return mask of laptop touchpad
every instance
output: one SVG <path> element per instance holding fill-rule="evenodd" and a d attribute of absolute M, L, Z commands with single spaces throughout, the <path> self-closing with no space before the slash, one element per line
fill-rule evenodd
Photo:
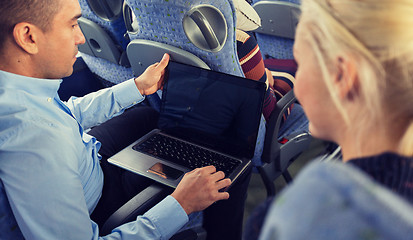
<path fill-rule="evenodd" d="M 166 165 L 159 162 L 155 164 L 152 167 L 147 170 L 147 172 L 157 175 L 162 178 L 167 179 L 175 180 L 177 179 L 184 174 L 184 172 L 171 167 Z"/>

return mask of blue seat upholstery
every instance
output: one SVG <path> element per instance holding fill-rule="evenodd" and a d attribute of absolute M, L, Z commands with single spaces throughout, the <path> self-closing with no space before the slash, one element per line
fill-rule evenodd
<path fill-rule="evenodd" d="M 176 0 L 172 1 L 158 0 L 125 0 L 124 14 L 130 40 L 127 50 L 127 54 L 135 76 L 139 75 L 152 63 L 159 60 L 165 52 L 169 53 L 172 60 L 211 69 L 217 71 L 239 76 L 244 76 L 238 60 L 236 45 L 235 26 L 235 9 L 230 1 L 215 0 L 203 1 L 192 1 Z M 198 228 L 202 226 L 203 218 L 203 213 L 191 214 L 189 223 L 181 230 Z M 196 26 L 196 21 L 204 27 L 208 27 L 214 37 L 209 39 L 200 32 L 201 36 L 191 36 L 191 32 Z M 151 106 L 156 108 L 154 99 Z M 221 21 L 216 20 L 221 17 Z"/>
<path fill-rule="evenodd" d="M 262 27 L 256 30 L 255 29 L 257 41 L 264 59 L 272 58 L 281 59 L 294 59 L 292 50 L 294 42 L 295 30 L 298 20 L 298 16 L 300 12 L 299 5 L 301 0 L 291 0 L 269 1 L 253 0 L 253 6 L 261 18 Z"/>
<path fill-rule="evenodd" d="M 86 40 L 85 46 L 80 46 L 79 49 L 82 57 L 89 69 L 101 79 L 105 86 L 110 86 L 124 81 L 133 77 L 132 69 L 127 64 L 122 64 L 122 61 L 127 60 L 125 52 L 130 39 L 125 38 L 126 30 L 121 9 L 124 0 L 111 1 L 83 0 L 79 0 L 82 11 L 82 18 L 79 22 L 81 28 L 85 36 Z M 117 11 L 113 10 L 112 18 L 107 20 L 107 16 L 100 14 L 96 9 L 99 4 L 107 4 L 112 2 L 116 4 Z M 108 51 L 108 49 L 104 49 L 101 47 L 105 44 L 103 40 L 110 42 L 114 47 Z M 85 28 L 84 19 L 91 21 L 93 25 L 89 28 Z M 112 55 L 112 51 L 114 51 L 115 59 L 111 59 L 109 60 L 104 58 L 105 54 Z M 107 35 L 106 39 L 100 36 L 100 35 Z M 95 11 L 91 8 L 94 6 Z M 108 5 L 109 8 L 113 6 Z"/>
<path fill-rule="evenodd" d="M 131 68 L 126 68 L 115 63 L 94 56 L 83 54 L 84 58 L 91 70 L 102 78 L 114 83 L 125 80 L 130 77 L 140 75 L 148 65 L 160 60 L 164 52 L 168 52 L 173 60 L 208 68 L 213 70 L 235 75 L 244 76 L 238 60 L 236 47 L 235 24 L 235 10 L 231 1 L 213 0 L 201 0 L 189 2 L 182 0 L 171 1 L 165 0 L 125 0 L 125 7 L 123 11 L 125 20 L 130 19 L 126 24 L 128 35 L 131 40 L 126 49 Z M 265 124 L 264 118 L 262 118 L 254 159 L 260 159 L 264 146 Z M 184 228 L 193 228 L 199 226 L 202 221 L 202 214 L 194 214 L 189 218 L 194 219 Z M 214 15 L 218 19 L 222 16 L 226 25 L 224 39 L 220 28 L 216 29 L 214 23 L 219 26 L 220 22 L 215 20 Z M 83 12 L 90 12 L 92 21 L 96 14 L 82 4 Z M 116 23 L 96 21 L 101 26 L 111 26 Z M 205 29 L 211 31 L 215 34 L 212 38 L 202 32 Z M 201 37 L 191 31 L 198 26 L 201 31 Z M 193 9 L 200 6 L 210 6 L 198 11 Z M 123 29 L 117 32 L 118 36 L 123 35 Z M 201 24 L 206 19 L 211 25 Z M 151 105 L 156 108 L 156 101 L 152 101 Z M 217 10 L 223 15 L 211 13 Z M 111 31 L 115 29 L 106 27 L 106 31 Z M 187 23 L 185 28 L 185 19 L 189 19 Z M 112 229 L 109 225 L 106 229 Z M 148 96 L 148 100 L 153 99 Z M 158 96 L 153 95 L 154 99 Z M 126 9 L 130 10 L 129 14 Z"/>
<path fill-rule="evenodd" d="M 129 59 L 135 74 L 140 74 L 149 64 L 160 59 L 163 53 L 170 49 L 171 58 L 180 62 L 182 56 L 176 52 L 184 51 L 192 55 L 200 61 L 205 62 L 210 69 L 234 75 L 243 76 L 243 72 L 238 60 L 236 45 L 236 27 L 235 10 L 232 1 L 212 0 L 199 0 L 190 2 L 183 0 L 170 1 L 160 0 L 125 0 L 125 4 L 131 9 L 131 13 L 124 12 L 125 17 L 133 13 L 135 17 L 130 17 L 130 22 L 126 21 L 129 36 L 131 40 L 127 50 Z M 192 32 L 186 28 L 185 20 L 192 17 L 194 10 L 199 6 L 206 5 L 218 9 L 225 19 L 227 36 L 220 49 L 209 49 L 205 45 L 197 46 L 205 37 L 204 33 L 194 37 Z M 284 146 L 279 146 L 271 141 L 266 136 L 266 124 L 263 116 L 262 117 L 258 135 L 255 153 L 252 162 L 255 167 L 260 167 L 267 163 L 273 162 L 275 154 L 279 154 L 281 147 L 292 149 L 283 151 L 284 161 L 289 162 L 289 157 L 293 158 L 309 144 L 299 144 L 297 139 Z M 290 135 L 294 130 L 299 133 L 307 132 L 308 128 L 307 121 L 301 108 L 297 107 L 293 110 L 295 118 L 287 118 L 286 126 L 297 127 L 297 129 L 282 129 L 281 137 L 287 136 L 293 139 Z M 208 18 L 207 13 L 202 13 L 211 24 L 210 27 L 219 40 L 220 29 L 215 29 L 216 20 Z M 267 151 L 263 160 L 264 145 L 267 141 Z M 190 27 L 202 29 L 202 26 L 188 24 Z M 197 62 L 186 62 L 182 59 L 184 63 L 197 65 Z M 275 117 L 271 126 L 275 127 L 277 121 Z M 289 164 L 283 164 L 282 173 Z M 308 133 L 304 137 L 308 143 L 309 135 Z M 160 45 L 153 47 L 152 41 Z M 271 129 L 278 134 L 279 130 Z M 276 142 L 279 136 L 275 135 Z M 272 149 L 276 146 L 278 150 Z M 279 176 L 278 173 L 272 176 Z M 295 147 L 297 151 L 293 152 Z"/>
<path fill-rule="evenodd" d="M 235 11 L 232 1 L 212 0 L 207 1 L 203 0 L 192 1 L 190 2 L 182 0 L 169 1 L 159 0 L 126 0 L 125 2 L 133 12 L 136 17 L 134 22 L 126 25 L 133 25 L 134 27 L 130 27 L 128 33 L 131 40 L 127 51 L 129 59 L 135 74 L 136 75 L 143 71 L 149 64 L 161 58 L 164 51 L 158 51 L 152 48 L 148 50 L 151 55 L 147 54 L 143 56 L 138 55 L 150 47 L 145 45 L 137 50 L 133 49 L 135 44 L 141 43 L 141 40 L 158 43 L 172 48 L 170 54 L 173 60 L 183 62 L 188 64 L 197 65 L 193 62 L 188 62 L 180 57 L 175 51 L 184 51 L 188 54 L 193 55 L 200 61 L 204 62 L 208 68 L 217 71 L 239 76 L 244 76 L 237 56 L 235 28 L 236 24 Z M 224 18 L 226 23 L 226 37 L 220 49 L 208 50 L 203 49 L 196 46 L 197 42 L 191 39 L 190 34 L 185 26 L 184 19 L 190 16 L 191 10 L 196 7 L 205 5 L 210 6 L 219 10 Z M 262 119 L 254 158 L 258 159 L 261 157 L 265 132 L 265 122 L 263 117 Z M 212 30 L 218 34 L 223 30 L 219 29 Z M 189 28 L 197 28 L 197 26 L 190 26 Z M 148 62 L 147 58 L 153 59 Z M 140 56 L 142 59 L 135 59 Z M 142 64 L 145 60 L 147 64 Z"/>
<path fill-rule="evenodd" d="M 193 1 L 177 0 L 172 1 L 158 0 L 127 0 L 125 1 L 133 11 L 136 17 L 135 27 L 137 28 L 135 32 L 127 31 L 132 42 L 136 39 L 141 39 L 148 40 L 176 47 L 193 54 L 206 63 L 210 69 L 217 71 L 239 76 L 243 76 L 243 72 L 238 62 L 236 45 L 235 26 L 236 22 L 235 17 L 235 10 L 231 1 L 211 0 L 197 0 Z M 227 26 L 225 30 L 227 30 L 226 39 L 223 44 L 222 48 L 210 51 L 199 48 L 187 36 L 187 31 L 196 26 L 184 27 L 183 21 L 193 8 L 202 4 L 215 7 L 220 11 L 225 19 Z M 222 30 L 217 29 L 214 33 Z"/>

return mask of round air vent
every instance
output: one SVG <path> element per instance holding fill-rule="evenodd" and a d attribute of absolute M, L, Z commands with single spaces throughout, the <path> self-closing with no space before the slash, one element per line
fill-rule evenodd
<path fill-rule="evenodd" d="M 200 5 L 193 8 L 186 13 L 183 19 L 183 27 L 187 37 L 194 45 L 203 50 L 213 52 L 217 52 L 221 50 L 225 44 L 227 37 L 227 24 L 225 18 L 219 9 L 211 5 Z"/>

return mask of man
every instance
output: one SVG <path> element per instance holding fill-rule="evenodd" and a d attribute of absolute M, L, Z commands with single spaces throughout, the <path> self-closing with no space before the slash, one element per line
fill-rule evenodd
<path fill-rule="evenodd" d="M 160 62 L 152 65 L 139 77 L 81 98 L 71 98 L 67 103 L 61 102 L 57 94 L 62 77 L 71 75 L 77 52 L 77 45 L 86 42 L 77 23 L 81 11 L 77 0 L 0 0 L 0 106 L 0 239 L 98 239 L 99 227 L 91 218 L 101 222 L 121 202 L 117 202 L 118 194 L 128 194 L 128 188 L 123 186 L 124 180 L 136 190 L 133 186 L 137 181 L 123 170 L 111 168 L 105 159 L 121 148 L 126 142 L 116 145 L 121 140 L 119 136 L 112 136 L 114 126 L 127 122 L 135 128 L 124 129 L 136 138 L 150 130 L 156 116 L 150 108 L 135 107 L 120 115 L 126 109 L 143 100 L 145 95 L 154 93 L 162 84 L 164 70 L 170 58 L 166 54 Z M 229 193 L 217 191 L 230 185 L 230 179 L 224 179 L 224 174 L 211 166 L 187 173 L 176 190 L 157 205 L 135 221 L 116 228 L 110 235 L 111 239 L 168 239 L 188 221 L 187 215 L 195 211 L 200 211 L 217 201 L 229 198 Z M 83 131 L 98 125 L 87 134 Z M 102 164 L 98 152 L 103 155 Z M 104 126 L 109 128 L 105 135 Z"/>

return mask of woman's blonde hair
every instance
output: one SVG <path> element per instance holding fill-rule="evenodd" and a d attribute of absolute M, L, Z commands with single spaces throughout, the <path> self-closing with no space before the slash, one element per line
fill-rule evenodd
<path fill-rule="evenodd" d="M 348 55 L 357 60 L 357 68 L 360 85 L 360 95 L 365 104 L 365 113 L 360 114 L 360 120 L 349 119 L 348 115 L 338 101 L 338 97 L 332 94 L 333 99 L 346 122 L 353 125 L 357 124 L 361 127 L 366 128 L 374 123 L 389 124 L 402 124 L 407 127 L 400 144 L 400 153 L 409 156 L 413 155 L 413 91 L 413 29 L 413 0 L 302 0 L 302 14 L 300 22 L 307 32 L 307 40 L 310 44 L 318 59 L 325 81 L 329 72 L 333 71 L 336 66 L 327 63 L 335 62 L 338 56 Z M 327 87 L 334 93 L 331 81 L 326 81 Z M 393 134 L 389 130 L 386 134 Z"/>

